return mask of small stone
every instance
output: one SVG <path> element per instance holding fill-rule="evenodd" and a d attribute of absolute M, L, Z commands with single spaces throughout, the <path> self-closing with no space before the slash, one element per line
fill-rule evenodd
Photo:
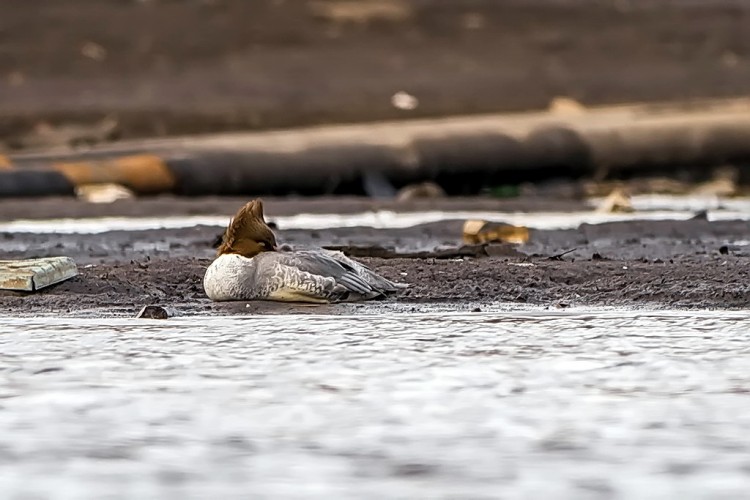
<path fill-rule="evenodd" d="M 159 320 L 167 319 L 175 315 L 175 311 L 173 309 L 166 307 L 153 305 L 149 305 L 143 307 L 135 318 L 146 319 L 161 319 Z"/>

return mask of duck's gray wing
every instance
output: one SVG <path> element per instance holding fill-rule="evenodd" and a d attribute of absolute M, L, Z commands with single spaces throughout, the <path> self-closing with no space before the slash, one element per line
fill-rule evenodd
<path fill-rule="evenodd" d="M 334 278 L 311 273 L 302 270 L 298 267 L 287 265 L 281 262 L 276 262 L 271 269 L 272 273 L 265 282 L 267 287 L 263 297 L 272 300 L 292 302 L 303 302 L 322 303 L 343 301 L 349 299 L 351 292 L 344 286 L 336 282 Z"/>
<path fill-rule="evenodd" d="M 316 277 L 326 278 L 332 278 L 335 283 L 350 292 L 369 298 L 379 295 L 383 292 L 372 285 L 358 273 L 356 267 L 332 257 L 327 252 L 302 250 L 302 251 L 278 253 L 278 264 L 288 268 L 286 272 L 293 270 Z M 298 279 L 310 279 L 310 276 L 299 275 Z M 314 279 L 319 282 L 319 278 Z"/>
<path fill-rule="evenodd" d="M 408 287 L 408 284 L 396 283 L 391 281 L 377 274 L 366 266 L 346 256 L 340 251 L 325 250 L 328 256 L 343 265 L 355 270 L 360 277 L 369 284 L 371 288 L 384 292 L 393 292 Z"/>

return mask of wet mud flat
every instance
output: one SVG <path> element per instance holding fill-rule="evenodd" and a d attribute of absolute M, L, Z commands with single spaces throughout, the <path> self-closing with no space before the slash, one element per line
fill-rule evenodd
<path fill-rule="evenodd" d="M 631 221 L 589 225 L 567 230 L 532 230 L 529 244 L 461 248 L 461 220 L 444 221 L 400 229 L 340 228 L 317 230 L 277 230 L 279 241 L 295 246 L 319 246 L 343 249 L 388 278 L 412 285 L 396 298 L 362 304 L 342 304 L 312 306 L 259 302 L 213 303 L 204 296 L 201 279 L 215 252 L 213 245 L 222 228 L 201 226 L 187 228 L 138 231 L 112 231 L 95 234 L 0 233 L 0 258 L 22 258 L 65 255 L 77 260 L 80 276 L 33 294 L 0 291 L 0 309 L 10 315 L 132 316 L 144 305 L 157 304 L 174 308 L 178 314 L 312 313 L 319 314 L 343 314 L 391 311 L 419 311 L 435 302 L 470 311 L 501 302 L 563 309 L 570 306 L 606 306 L 662 308 L 713 308 L 744 309 L 750 307 L 750 225 L 745 221 L 709 221 L 701 218 L 687 221 Z M 421 252 L 421 258 L 403 258 L 400 254 Z M 381 255 L 386 248 L 388 258 L 367 255 Z"/>

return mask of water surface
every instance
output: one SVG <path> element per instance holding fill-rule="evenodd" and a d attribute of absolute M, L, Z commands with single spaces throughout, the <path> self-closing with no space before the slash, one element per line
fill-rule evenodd
<path fill-rule="evenodd" d="M 597 310 L 564 312 L 522 311 L 491 313 L 367 315 L 343 317 L 315 316 L 195 317 L 156 321 L 126 319 L 0 318 L 0 490 L 5 498 L 105 499 L 134 498 L 478 498 L 684 498 L 744 498 L 750 488 L 750 315 L 724 312 L 630 312 Z"/>

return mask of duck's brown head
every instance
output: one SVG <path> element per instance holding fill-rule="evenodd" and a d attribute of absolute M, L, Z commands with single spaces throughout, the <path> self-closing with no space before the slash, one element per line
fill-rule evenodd
<path fill-rule="evenodd" d="M 276 240 L 273 232 L 264 220 L 262 200 L 258 199 L 249 202 L 239 210 L 230 223 L 224 234 L 222 243 L 218 249 L 218 255 L 235 253 L 250 258 L 262 252 L 276 251 Z"/>

